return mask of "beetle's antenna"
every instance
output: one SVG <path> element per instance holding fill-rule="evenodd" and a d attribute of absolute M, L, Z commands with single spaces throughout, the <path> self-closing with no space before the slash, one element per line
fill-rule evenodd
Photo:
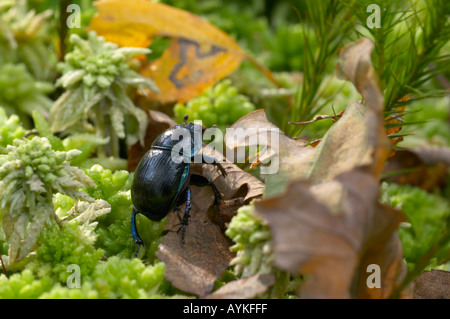
<path fill-rule="evenodd" d="M 188 116 L 188 115 L 187 113 L 184 117 L 184 123 L 187 124 Z"/>

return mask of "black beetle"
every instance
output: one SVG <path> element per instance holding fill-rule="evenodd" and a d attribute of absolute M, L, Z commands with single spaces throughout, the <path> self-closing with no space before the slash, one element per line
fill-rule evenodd
<path fill-rule="evenodd" d="M 131 223 L 132 236 L 138 246 L 135 257 L 143 244 L 136 227 L 136 215 L 140 213 L 154 221 L 159 221 L 175 208 L 177 210 L 182 232 L 182 243 L 184 244 L 185 231 L 190 216 L 191 202 L 191 193 L 189 185 L 204 186 L 210 186 L 214 192 L 215 198 L 214 204 L 219 204 L 222 199 L 221 194 L 211 180 L 200 175 L 190 174 L 190 160 L 201 151 L 202 143 L 202 134 L 204 129 L 201 125 L 187 122 L 187 116 L 184 118 L 185 125 L 178 125 L 165 131 L 158 136 L 152 144 L 150 149 L 143 157 L 136 168 L 133 183 L 131 189 L 131 196 L 133 204 Z M 206 155 L 199 154 L 203 163 L 216 165 L 225 178 L 226 172 L 222 165 L 214 158 Z M 182 203 L 186 203 L 183 216 L 179 215 Z"/>

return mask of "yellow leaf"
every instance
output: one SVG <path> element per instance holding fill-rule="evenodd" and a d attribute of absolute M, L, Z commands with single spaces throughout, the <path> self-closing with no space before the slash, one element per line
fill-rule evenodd
<path fill-rule="evenodd" d="M 164 4 L 143 0 L 124 1 L 120 0 L 104 0 L 96 3 L 99 13 L 91 22 L 90 29 L 94 30 L 108 41 L 115 42 L 121 46 L 148 47 L 154 38 L 160 36 L 172 38 L 170 45 L 160 58 L 150 63 L 145 63 L 141 71 L 142 75 L 152 78 L 160 89 L 160 93 L 148 92 L 149 98 L 163 103 L 176 101 L 183 102 L 190 99 L 233 71 L 237 68 L 245 57 L 245 54 L 231 37 L 201 18 L 186 11 L 171 7 Z"/>

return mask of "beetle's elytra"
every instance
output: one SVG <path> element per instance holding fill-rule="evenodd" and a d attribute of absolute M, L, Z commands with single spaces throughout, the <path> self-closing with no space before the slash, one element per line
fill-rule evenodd
<path fill-rule="evenodd" d="M 187 116 L 185 116 L 185 125 L 178 125 L 163 132 L 154 141 L 149 150 L 140 161 L 136 169 L 131 191 L 133 206 L 131 225 L 132 235 L 138 247 L 136 252 L 136 256 L 143 242 L 138 233 L 136 226 L 136 214 L 142 214 L 151 220 L 158 221 L 165 217 L 171 210 L 176 209 L 180 213 L 180 205 L 186 203 L 183 215 L 179 216 L 182 234 L 182 243 L 184 243 L 185 232 L 190 215 L 191 193 L 189 185 L 204 186 L 210 186 L 214 192 L 216 205 L 222 201 L 221 194 L 210 180 L 202 176 L 190 173 L 189 161 L 182 159 L 191 159 L 201 151 L 203 126 L 187 122 Z M 212 157 L 201 154 L 202 162 L 208 157 L 208 163 L 218 166 L 223 176 L 226 176 L 226 172 L 220 163 Z M 181 133 L 188 132 L 188 139 L 180 138 Z"/>

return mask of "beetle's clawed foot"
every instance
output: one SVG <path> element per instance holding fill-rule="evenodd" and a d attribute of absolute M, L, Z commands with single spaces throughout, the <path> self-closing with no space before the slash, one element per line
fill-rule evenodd
<path fill-rule="evenodd" d="M 139 252 L 140 246 L 145 246 L 144 242 L 140 239 L 142 238 L 137 237 L 139 238 L 134 238 L 135 240 L 135 244 L 137 245 L 137 249 L 135 254 L 134 257 L 135 258 L 136 258 Z"/>
<path fill-rule="evenodd" d="M 184 245 L 185 243 L 185 237 L 187 224 L 182 222 L 174 226 L 180 226 L 177 231 L 177 235 L 181 229 L 181 244 Z"/>

